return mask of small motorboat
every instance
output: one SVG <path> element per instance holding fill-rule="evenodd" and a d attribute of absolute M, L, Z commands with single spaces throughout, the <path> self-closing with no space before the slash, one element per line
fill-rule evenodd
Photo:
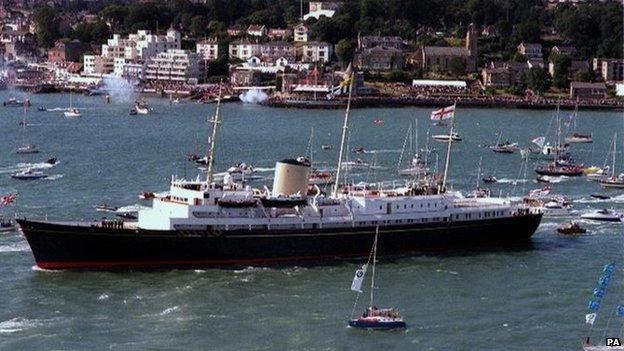
<path fill-rule="evenodd" d="M 321 149 L 324 150 L 328 150 L 332 149 L 331 145 L 327 144 L 323 144 L 322 146 L 321 144 Z"/>
<path fill-rule="evenodd" d="M 490 147 L 493 152 L 500 153 L 505 153 L 509 154 L 514 153 L 518 150 L 518 144 L 516 143 L 504 142 L 503 143 L 499 143 L 496 145 Z"/>
<path fill-rule="evenodd" d="M 137 101 L 135 104 L 134 109 L 136 110 L 137 114 L 144 115 L 146 115 L 150 113 L 151 111 L 151 109 L 148 104 L 144 101 Z"/>
<path fill-rule="evenodd" d="M 551 200 L 544 204 L 543 208 L 544 216 L 549 217 L 555 217 L 566 216 L 570 214 L 569 210 L 569 206 L 566 205 L 559 201 L 555 200 Z"/>
<path fill-rule="evenodd" d="M 577 222 L 571 221 L 566 223 L 565 223 L 558 227 L 556 230 L 557 233 L 570 235 L 581 234 L 586 233 L 586 229 L 582 228 Z"/>
<path fill-rule="evenodd" d="M 535 168 L 535 172 L 540 175 L 555 176 L 579 176 L 583 175 L 583 166 L 570 163 L 564 164 L 560 162 L 550 162 L 548 163 L 540 164 Z"/>
<path fill-rule="evenodd" d="M 613 211 L 606 209 L 595 211 L 587 213 L 581 215 L 581 218 L 584 219 L 599 221 L 620 222 L 622 215 Z"/>
<path fill-rule="evenodd" d="M 41 112 L 44 112 L 48 110 L 44 107 L 38 107 L 37 110 Z"/>
<path fill-rule="evenodd" d="M 44 162 L 51 165 L 54 165 L 58 163 L 58 161 L 57 157 L 52 157 L 48 159 Z"/>
<path fill-rule="evenodd" d="M 21 107 L 25 105 L 29 107 L 30 103 L 27 99 L 26 101 L 18 100 L 15 98 L 13 97 L 6 100 L 3 102 L 3 106 L 8 107 Z"/>
<path fill-rule="evenodd" d="M 230 175 L 232 180 L 237 181 L 241 181 L 246 179 L 248 180 L 258 178 L 254 176 L 255 170 L 252 166 L 247 164 L 243 162 L 244 163 L 239 163 L 227 169 L 226 173 Z M 204 162 L 207 158 L 203 158 Z"/>
<path fill-rule="evenodd" d="M 591 143 L 593 142 L 592 135 L 590 134 L 586 134 L 574 133 L 569 136 L 565 137 L 565 143 L 571 144 L 572 143 Z"/>
<path fill-rule="evenodd" d="M 364 153 L 364 148 L 362 147 L 359 147 L 352 149 L 353 153 Z"/>
<path fill-rule="evenodd" d="M 71 108 L 64 112 L 64 116 L 67 118 L 76 118 L 81 117 L 81 113 L 79 109 L 75 108 Z"/>
<path fill-rule="evenodd" d="M 590 197 L 597 199 L 606 200 L 611 198 L 610 196 L 602 194 L 590 194 Z"/>
<path fill-rule="evenodd" d="M 47 178 L 47 175 L 40 171 L 30 170 L 32 169 L 28 169 L 23 171 L 15 173 L 11 175 L 11 178 L 21 180 L 34 180 Z"/>
<path fill-rule="evenodd" d="M 453 132 L 452 136 L 447 135 L 449 134 L 444 134 L 434 135 L 431 137 L 435 140 L 441 141 L 445 141 L 448 142 L 450 138 L 453 141 L 462 141 L 462 139 L 458 133 L 454 132 Z"/>
<path fill-rule="evenodd" d="M 609 166 L 606 166 L 602 168 L 601 168 L 593 166 L 585 169 L 585 172 L 587 180 L 594 181 L 599 181 L 607 179 L 611 177 L 611 171 Z"/>
<path fill-rule="evenodd" d="M 0 233 L 7 232 L 11 231 L 15 229 L 15 223 L 11 220 L 5 220 L 4 218 L 0 217 Z"/>
<path fill-rule="evenodd" d="M 536 177 L 536 181 L 540 183 L 553 183 L 557 182 L 555 180 L 560 178 L 546 175 L 539 175 Z"/>
<path fill-rule="evenodd" d="M 17 148 L 15 151 L 16 154 L 34 154 L 39 153 L 39 151 L 35 145 L 33 144 L 26 144 Z"/>
<path fill-rule="evenodd" d="M 366 310 L 360 317 L 349 320 L 348 325 L 353 328 L 376 330 L 385 330 L 402 329 L 406 328 L 406 324 L 402 316 L 397 310 L 390 308 L 379 309 L 373 306 L 366 309 Z"/>
<path fill-rule="evenodd" d="M 609 188 L 624 189 L 624 175 L 622 174 L 621 174 L 617 177 L 607 177 L 603 179 L 598 180 L 598 182 L 601 186 L 605 188 Z"/>
<path fill-rule="evenodd" d="M 472 198 L 483 198 L 490 197 L 491 195 L 491 191 L 489 190 L 491 189 L 478 187 L 479 188 L 477 188 L 469 193 L 468 193 L 467 197 Z"/>
<path fill-rule="evenodd" d="M 106 204 L 100 204 L 102 205 L 97 205 L 95 206 L 95 210 L 99 212 L 113 212 L 117 211 L 118 207 L 109 206 Z"/>
<path fill-rule="evenodd" d="M 490 176 L 482 178 L 482 182 L 487 183 L 495 183 L 497 182 L 497 178 L 493 176 Z"/>

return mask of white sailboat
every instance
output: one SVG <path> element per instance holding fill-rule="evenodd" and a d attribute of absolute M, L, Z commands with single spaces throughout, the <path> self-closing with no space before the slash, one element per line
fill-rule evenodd
<path fill-rule="evenodd" d="M 39 153 L 38 149 L 34 144 L 25 142 L 26 134 L 26 129 L 27 125 L 26 120 L 26 106 L 24 106 L 24 108 L 22 120 L 21 124 L 22 128 L 22 145 L 16 148 L 15 153 L 20 154 L 32 154 Z"/>
<path fill-rule="evenodd" d="M 615 270 L 615 264 L 611 263 L 603 266 L 602 274 L 598 281 L 598 285 L 594 290 L 591 298 L 588 304 L 588 312 L 585 316 L 585 321 L 588 326 L 584 340 L 582 342 L 583 351 L 607 351 L 624 350 L 624 322 L 620 322 L 618 326 L 618 334 L 607 334 L 611 320 L 613 315 L 621 320 L 624 315 L 624 305 L 617 305 L 612 313 L 611 312 L 602 338 L 603 344 L 592 345 L 590 338 L 592 330 L 598 314 L 603 297 L 605 297 L 610 280 Z"/>
<path fill-rule="evenodd" d="M 617 134 L 618 133 L 614 134 L 613 149 L 612 165 L 611 172 L 611 176 L 598 179 L 598 183 L 603 187 L 608 188 L 613 188 L 624 189 L 624 175 L 620 174 L 621 175 L 616 176 L 616 170 L 615 166 L 616 158 L 617 150 L 616 152 L 617 146 Z"/>
<path fill-rule="evenodd" d="M 592 143 L 593 139 L 591 134 L 584 134 L 577 132 L 578 104 L 578 99 L 574 111 L 571 117 L 572 133 L 566 136 L 564 140 L 566 144 L 579 143 Z"/>
<path fill-rule="evenodd" d="M 362 268 L 357 270 L 351 286 L 351 290 L 358 292 L 352 313 L 352 317 L 348 322 L 348 326 L 353 328 L 377 330 L 383 330 L 402 329 L 407 326 L 399 311 L 393 308 L 377 308 L 374 303 L 375 275 L 375 271 L 379 230 L 377 226 L 372 248 L 367 263 Z M 360 317 L 352 318 L 360 295 L 362 293 L 361 288 L 364 281 L 367 269 L 370 264 L 371 266 L 370 302 L 364 313 Z"/>
<path fill-rule="evenodd" d="M 416 177 L 426 174 L 428 169 L 420 157 L 418 146 L 418 123 L 416 118 L 414 124 L 415 128 L 411 123 L 407 131 L 402 150 L 398 160 L 397 171 L 400 176 Z M 400 169 L 403 157 L 408 142 L 409 140 L 409 151 L 412 156 L 413 154 L 409 167 Z"/>
<path fill-rule="evenodd" d="M 80 110 L 74 107 L 73 106 L 73 93 L 70 92 L 70 103 L 69 108 L 65 111 L 64 112 L 64 116 L 67 118 L 76 118 L 81 117 L 81 113 Z"/>

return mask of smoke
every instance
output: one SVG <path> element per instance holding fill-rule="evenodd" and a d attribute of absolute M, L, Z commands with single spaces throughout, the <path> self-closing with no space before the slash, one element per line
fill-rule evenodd
<path fill-rule="evenodd" d="M 239 95 L 240 100 L 244 103 L 253 104 L 257 104 L 262 102 L 268 99 L 268 96 L 264 91 L 255 89 L 251 89 Z"/>
<path fill-rule="evenodd" d="M 111 97 L 114 102 L 131 102 L 135 100 L 135 91 L 134 87 L 130 82 L 123 78 L 119 77 L 104 77 L 102 89 L 106 91 Z"/>

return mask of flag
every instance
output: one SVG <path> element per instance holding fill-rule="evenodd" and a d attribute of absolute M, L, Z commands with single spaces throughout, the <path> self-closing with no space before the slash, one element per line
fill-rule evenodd
<path fill-rule="evenodd" d="M 603 269 L 603 273 L 612 273 L 614 270 L 615 265 L 614 263 L 610 263 L 610 264 L 605 265 Z"/>
<path fill-rule="evenodd" d="M 5 206 L 9 204 L 14 202 L 16 200 L 17 194 L 15 193 L 11 194 L 7 194 L 1 197 L 0 198 L 0 206 Z"/>
<path fill-rule="evenodd" d="M 353 78 L 353 73 L 352 75 L 353 70 L 351 64 L 349 64 L 346 70 L 342 74 L 343 78 L 338 84 L 331 87 L 330 92 L 327 96 L 328 100 L 336 96 L 349 93 L 351 82 Z"/>
<path fill-rule="evenodd" d="M 436 121 L 438 121 L 452 118 L 454 114 L 455 110 L 455 105 L 452 105 L 447 107 L 431 112 L 431 120 Z"/>
<path fill-rule="evenodd" d="M 622 305 L 618 305 L 616 309 L 616 312 L 618 316 L 624 316 L 624 306 Z"/>
<path fill-rule="evenodd" d="M 595 288 L 593 294 L 595 297 L 600 299 L 604 297 L 604 289 L 600 288 Z"/>
<path fill-rule="evenodd" d="M 587 324 L 593 325 L 594 322 L 596 318 L 596 313 L 588 313 L 590 314 L 586 314 L 585 319 Z"/>
<path fill-rule="evenodd" d="M 541 136 L 543 137 L 538 137 L 532 140 L 532 142 L 541 148 L 544 146 L 545 141 L 545 137 Z"/>
<path fill-rule="evenodd" d="M 363 265 L 362 268 L 357 270 L 355 274 L 354 278 L 352 282 L 351 289 L 353 291 L 360 292 L 361 294 L 361 287 L 363 282 L 367 267 L 367 265 Z"/>

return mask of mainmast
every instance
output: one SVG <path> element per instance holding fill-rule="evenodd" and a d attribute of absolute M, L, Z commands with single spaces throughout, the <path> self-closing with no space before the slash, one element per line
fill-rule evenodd
<path fill-rule="evenodd" d="M 449 165 L 450 163 L 450 157 L 452 141 L 453 137 L 455 120 L 455 117 L 456 101 L 453 106 L 453 113 L 451 121 L 450 131 L 449 136 L 446 156 L 444 173 L 443 175 L 442 190 L 445 191 L 446 189 L 446 183 Z"/>
<path fill-rule="evenodd" d="M 371 310 L 372 310 L 374 303 L 374 286 L 375 274 L 376 256 L 378 237 L 379 230 L 379 226 L 377 226 L 376 229 L 374 243 L 373 247 L 372 266 L 371 278 L 370 299 L 370 306 Z"/>
<path fill-rule="evenodd" d="M 337 169 L 336 176 L 336 180 L 333 191 L 332 196 L 337 198 L 340 179 L 343 157 L 345 141 L 348 129 L 348 121 L 350 109 L 352 95 L 353 89 L 354 73 L 352 72 L 349 77 L 350 81 L 349 88 L 349 92 L 347 104 L 342 131 L 341 141 Z"/>
<path fill-rule="evenodd" d="M 206 184 L 209 186 L 212 181 L 213 172 L 215 141 L 217 131 L 221 100 L 222 88 L 222 82 L 220 82 L 219 87 L 219 91 L 215 113 L 213 120 L 213 128 L 211 136 L 209 138 L 209 149 L 206 156 L 207 157 L 206 180 Z"/>

